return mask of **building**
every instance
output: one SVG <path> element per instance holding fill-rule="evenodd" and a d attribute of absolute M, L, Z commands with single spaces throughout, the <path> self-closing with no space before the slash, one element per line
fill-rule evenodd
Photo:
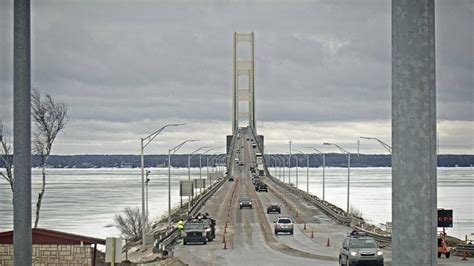
<path fill-rule="evenodd" d="M 105 245 L 106 241 L 102 239 L 67 233 L 45 229 L 36 228 L 32 230 L 32 240 L 33 244 L 32 259 L 33 265 L 41 266 L 46 265 L 50 266 L 69 265 L 75 266 L 84 265 L 94 265 L 97 257 L 97 244 Z M 0 232 L 0 265 L 5 266 L 13 265 L 13 231 Z"/>

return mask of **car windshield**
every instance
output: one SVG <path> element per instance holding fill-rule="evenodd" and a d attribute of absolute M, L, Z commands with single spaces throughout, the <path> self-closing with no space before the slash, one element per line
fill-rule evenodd
<path fill-rule="evenodd" d="M 361 239 L 353 238 L 355 239 L 351 239 L 349 245 L 350 248 L 377 248 L 377 245 L 373 239 Z"/>
<path fill-rule="evenodd" d="M 200 223 L 186 223 L 185 226 L 185 230 L 203 230 L 204 228 L 204 224 Z"/>
<path fill-rule="evenodd" d="M 250 201 L 250 198 L 242 198 L 241 201 Z"/>
<path fill-rule="evenodd" d="M 290 224 L 291 222 L 291 220 L 289 219 L 280 219 L 279 218 L 278 223 L 286 224 Z"/>
<path fill-rule="evenodd" d="M 211 224 L 211 220 L 209 219 L 203 219 L 202 221 L 205 226 L 209 226 Z"/>

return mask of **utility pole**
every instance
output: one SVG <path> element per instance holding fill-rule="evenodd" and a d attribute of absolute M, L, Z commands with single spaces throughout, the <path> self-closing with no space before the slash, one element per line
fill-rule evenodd
<path fill-rule="evenodd" d="M 408 1 L 392 0 L 391 16 L 392 28 L 392 131 L 392 215 L 393 225 L 392 244 L 393 250 L 392 265 L 437 265 L 437 169 L 436 142 L 436 70 L 435 47 L 435 0 Z"/>
<path fill-rule="evenodd" d="M 14 2 L 14 38 L 13 42 L 14 48 L 14 75 L 13 79 L 14 95 L 14 169 L 14 175 L 15 179 L 14 186 L 14 235 L 13 239 L 14 255 L 14 261 L 15 265 L 31 265 L 32 261 L 32 240 L 31 217 L 31 49 L 30 0 L 18 0 Z"/>
<path fill-rule="evenodd" d="M 290 139 L 289 144 L 289 153 L 288 168 L 289 166 L 288 173 L 288 183 L 291 184 L 291 151 L 292 153 L 291 146 L 292 142 Z"/>

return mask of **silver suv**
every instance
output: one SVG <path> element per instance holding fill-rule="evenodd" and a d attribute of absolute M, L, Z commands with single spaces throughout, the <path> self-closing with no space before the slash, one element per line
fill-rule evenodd
<path fill-rule="evenodd" d="M 363 233 L 353 232 L 344 240 L 341 250 L 340 248 L 339 264 L 347 266 L 352 265 L 366 265 L 370 262 L 370 265 L 378 265 L 383 266 L 384 264 L 383 252 L 382 251 L 372 237 L 367 236 Z"/>
<path fill-rule="evenodd" d="M 290 217 L 281 216 L 275 221 L 274 232 L 276 236 L 279 232 L 287 232 L 293 235 L 294 231 L 294 222 L 292 218 Z"/>

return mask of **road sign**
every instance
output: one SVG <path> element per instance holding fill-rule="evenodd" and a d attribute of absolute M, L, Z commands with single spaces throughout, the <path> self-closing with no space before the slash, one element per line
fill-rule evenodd
<path fill-rule="evenodd" d="M 185 196 L 192 197 L 193 195 L 194 189 L 194 182 L 192 181 L 180 181 L 180 195 L 181 197 Z"/>
<path fill-rule="evenodd" d="M 453 211 L 451 208 L 450 210 L 446 209 L 438 209 L 438 227 L 453 227 Z"/>
<path fill-rule="evenodd" d="M 109 237 L 107 238 L 106 239 L 106 251 L 105 262 L 111 262 L 113 266 L 115 262 L 122 262 L 122 238 Z"/>
<path fill-rule="evenodd" d="M 205 188 L 206 186 L 206 179 L 194 179 L 194 188 L 198 189 L 199 188 Z"/>

